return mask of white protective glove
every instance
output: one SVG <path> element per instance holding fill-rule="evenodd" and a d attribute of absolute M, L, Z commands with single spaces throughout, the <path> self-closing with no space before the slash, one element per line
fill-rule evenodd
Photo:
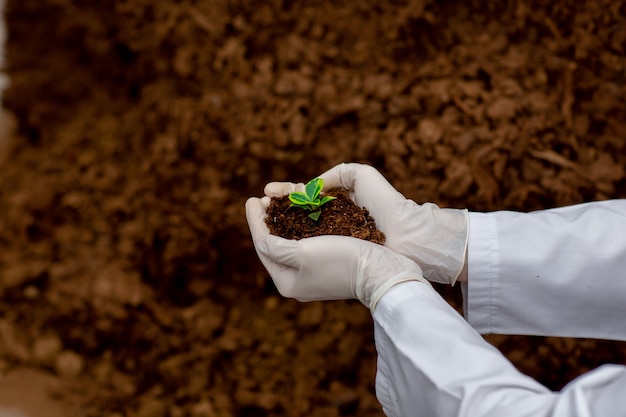
<path fill-rule="evenodd" d="M 423 270 L 423 276 L 428 280 L 441 283 L 454 284 L 464 269 L 469 226 L 467 210 L 451 209 L 443 209 L 432 203 L 418 204 L 406 198 L 400 193 L 373 167 L 361 164 L 349 163 L 338 165 L 319 176 L 324 180 L 325 189 L 342 188 L 349 190 L 351 198 L 358 206 L 366 208 L 375 220 L 378 227 L 386 236 L 385 246 L 411 259 L 420 265 Z M 268 197 L 277 197 L 301 189 L 304 185 L 285 182 L 273 182 L 266 185 L 265 192 Z"/>
<path fill-rule="evenodd" d="M 409 259 L 383 246 L 356 238 L 339 236 L 322 236 L 296 240 L 289 240 L 271 234 L 264 221 L 269 198 L 250 198 L 246 203 L 246 215 L 257 254 L 272 278 L 278 290 L 283 296 L 303 301 L 358 299 L 373 312 L 377 303 L 385 292 L 394 285 L 407 281 L 420 281 L 429 284 L 422 276 L 422 272 L 419 266 Z"/>

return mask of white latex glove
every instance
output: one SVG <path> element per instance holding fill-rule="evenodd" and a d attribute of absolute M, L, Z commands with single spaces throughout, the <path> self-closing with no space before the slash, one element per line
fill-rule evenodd
<path fill-rule="evenodd" d="M 325 181 L 325 189 L 342 188 L 349 190 L 351 197 L 358 206 L 366 208 L 375 220 L 378 227 L 386 236 L 385 246 L 417 262 L 423 270 L 423 276 L 430 281 L 442 283 L 454 284 L 464 268 L 468 234 L 468 210 L 443 209 L 432 203 L 417 204 L 401 195 L 374 167 L 353 163 L 338 165 L 319 176 Z M 283 182 L 273 182 L 266 185 L 265 192 L 268 197 L 277 197 L 302 188 L 302 184 Z"/>
<path fill-rule="evenodd" d="M 358 299 L 373 312 L 377 303 L 385 292 L 394 285 L 407 281 L 420 281 L 429 284 L 423 277 L 420 267 L 411 260 L 380 245 L 355 238 L 339 236 L 322 236 L 296 240 L 289 240 L 270 234 L 264 220 L 269 202 L 269 197 L 263 199 L 251 198 L 246 202 L 246 215 L 257 254 L 272 278 L 278 290 L 283 296 L 303 301 Z"/>

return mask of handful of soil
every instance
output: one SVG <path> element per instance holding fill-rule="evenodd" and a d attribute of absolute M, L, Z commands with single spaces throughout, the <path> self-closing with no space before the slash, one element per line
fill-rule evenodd
<path fill-rule="evenodd" d="M 299 239 L 323 235 L 337 235 L 354 237 L 380 244 L 384 244 L 385 236 L 377 227 L 374 220 L 366 209 L 358 207 L 350 198 L 346 190 L 331 190 L 325 194 L 337 198 L 320 207 L 321 215 L 317 221 L 308 217 L 309 211 L 296 207 L 290 207 L 291 203 L 287 195 L 279 197 L 272 198 L 267 211 L 268 215 L 265 220 L 271 233 L 287 239 Z"/>

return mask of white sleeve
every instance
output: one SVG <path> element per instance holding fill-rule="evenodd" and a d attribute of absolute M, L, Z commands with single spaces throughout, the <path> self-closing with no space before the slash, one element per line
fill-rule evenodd
<path fill-rule="evenodd" d="M 470 324 L 481 333 L 518 334 L 626 340 L 626 231 L 626 200 L 610 200 L 528 213 L 503 211 L 488 213 L 470 213 L 470 230 L 468 250 L 468 286 L 464 289 L 465 315 Z"/>
<path fill-rule="evenodd" d="M 626 416 L 626 367 L 614 365 L 604 366 L 576 379 L 559 392 L 553 392 L 529 377 L 520 373 L 499 351 L 489 344 L 429 286 L 415 281 L 395 285 L 383 296 L 374 312 L 375 339 L 378 355 L 378 370 L 376 380 L 376 393 L 386 415 L 390 417 L 484 417 L 488 416 L 531 417 L 622 417 Z"/>

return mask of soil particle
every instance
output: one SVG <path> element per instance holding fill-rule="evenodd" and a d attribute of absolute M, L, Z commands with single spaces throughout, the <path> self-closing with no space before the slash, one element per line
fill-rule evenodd
<path fill-rule="evenodd" d="M 516 102 L 512 99 L 505 97 L 501 97 L 503 98 L 499 98 L 489 105 L 486 111 L 487 116 L 492 119 L 497 120 L 503 119 L 508 120 L 514 117 L 516 108 Z"/>
<path fill-rule="evenodd" d="M 157 399 L 148 398 L 142 402 L 137 412 L 136 417 L 167 417 L 167 412 L 166 405 L 162 401 Z"/>
<path fill-rule="evenodd" d="M 56 358 L 55 364 L 55 369 L 58 375 L 64 378 L 75 378 L 79 376 L 82 372 L 84 367 L 84 361 L 83 357 L 74 352 L 70 351 L 62 351 Z"/>
<path fill-rule="evenodd" d="M 213 407 L 210 402 L 205 400 L 196 404 L 192 406 L 190 413 L 190 417 L 214 417 L 217 415 Z"/>
<path fill-rule="evenodd" d="M 55 359 L 62 349 L 62 340 L 56 335 L 51 334 L 49 335 L 43 336 L 37 339 L 33 347 L 33 358 L 41 364 L 49 365 L 53 364 Z"/>

